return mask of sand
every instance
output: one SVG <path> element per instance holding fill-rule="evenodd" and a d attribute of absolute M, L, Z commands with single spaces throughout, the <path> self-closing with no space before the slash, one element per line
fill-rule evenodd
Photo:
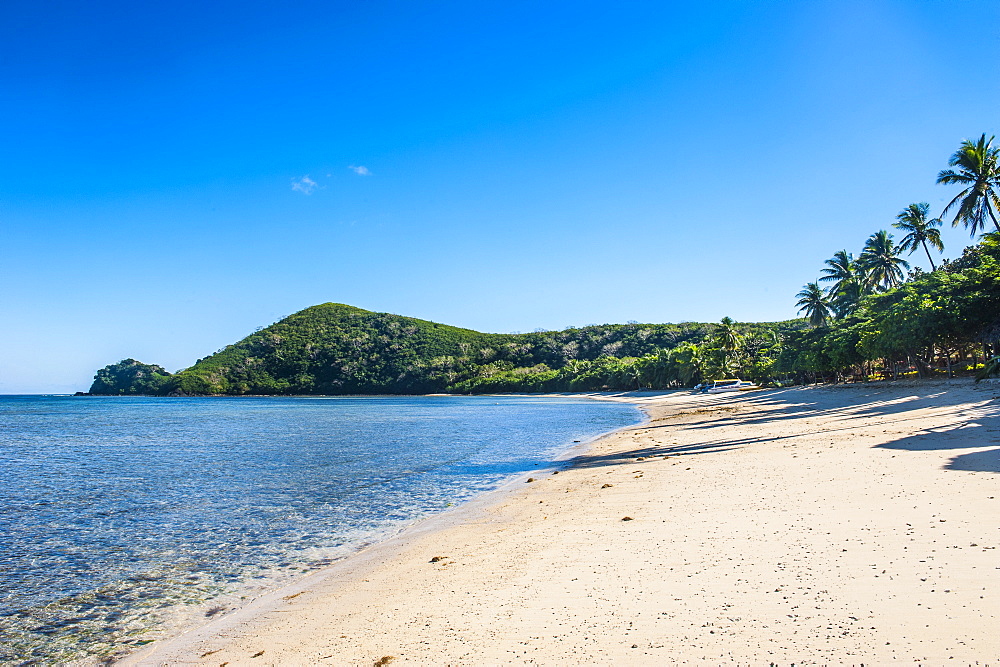
<path fill-rule="evenodd" d="M 436 522 L 427 523 L 165 643 L 125 660 L 129 664 L 293 665 L 298 664 L 371 665 L 390 655 L 394 664 L 457 665 L 532 664 L 991 664 L 1000 662 L 1000 385 L 959 381 L 784 389 L 711 396 L 684 394 L 619 396 L 642 405 L 651 420 L 600 439 L 567 470 L 543 473 Z"/>

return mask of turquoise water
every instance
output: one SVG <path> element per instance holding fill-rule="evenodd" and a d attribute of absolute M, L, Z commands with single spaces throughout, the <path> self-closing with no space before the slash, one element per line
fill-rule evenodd
<path fill-rule="evenodd" d="M 54 662 L 86 655 L 101 655 L 146 643 L 174 611 L 237 593 L 255 580 L 258 585 L 324 566 L 427 515 L 437 512 L 550 462 L 573 443 L 641 420 L 632 406 L 577 398 L 489 397 L 361 397 L 131 398 L 4 396 L 0 404 L 0 660 Z"/>

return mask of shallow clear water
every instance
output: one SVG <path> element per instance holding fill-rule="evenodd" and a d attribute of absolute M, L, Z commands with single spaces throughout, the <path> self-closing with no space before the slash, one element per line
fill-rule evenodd
<path fill-rule="evenodd" d="M 255 579 L 269 580 L 321 566 L 393 533 L 413 521 L 495 487 L 513 475 L 543 466 L 573 443 L 641 420 L 632 406 L 577 398 L 488 397 L 361 397 L 131 398 L 4 396 L 0 398 L 0 660 L 52 662 L 142 645 L 173 610 L 236 592 Z"/>

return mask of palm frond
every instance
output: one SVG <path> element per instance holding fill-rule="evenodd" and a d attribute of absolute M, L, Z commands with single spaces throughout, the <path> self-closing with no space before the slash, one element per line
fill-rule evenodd
<path fill-rule="evenodd" d="M 986 362 L 983 368 L 978 371 L 975 377 L 975 381 L 977 383 L 994 375 L 1000 374 L 1000 356 L 992 358 Z"/>
<path fill-rule="evenodd" d="M 945 216 L 957 203 L 958 209 L 952 223 L 955 227 L 960 223 L 970 230 L 972 237 L 985 229 L 987 222 L 992 222 L 1000 231 L 1000 223 L 997 219 L 996 211 L 1000 209 L 1000 202 L 995 189 L 1000 186 L 1000 149 L 992 147 L 995 136 L 987 139 L 984 132 L 977 141 L 963 140 L 959 148 L 949 159 L 948 166 L 959 167 L 958 171 L 951 169 L 939 171 L 937 182 L 941 184 L 960 184 L 969 186 L 957 195 L 945 208 L 941 216 Z"/>
<path fill-rule="evenodd" d="M 818 282 L 813 282 L 806 285 L 796 296 L 799 300 L 796 304 L 799 308 L 800 313 L 804 311 L 811 325 L 816 327 L 823 326 L 830 319 L 831 311 L 829 304 L 826 299 L 823 289 L 819 287 Z"/>
<path fill-rule="evenodd" d="M 939 172 L 936 182 L 938 184 L 944 184 L 948 185 L 958 183 L 965 184 L 975 182 L 975 178 L 970 178 L 967 174 L 955 172 L 954 170 L 948 169 Z"/>

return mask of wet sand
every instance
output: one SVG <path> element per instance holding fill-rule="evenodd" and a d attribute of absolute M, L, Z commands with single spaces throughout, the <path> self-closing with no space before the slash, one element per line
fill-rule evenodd
<path fill-rule="evenodd" d="M 1000 664 L 1000 385 L 959 381 L 784 389 L 709 396 L 626 394 L 615 399 L 642 404 L 651 420 L 596 441 L 572 468 L 519 481 L 517 490 L 499 492 L 235 610 L 222 613 L 206 625 L 126 659 L 125 664 L 371 665 L 390 655 L 393 663 L 448 665 L 527 664 L 916 664 Z"/>

